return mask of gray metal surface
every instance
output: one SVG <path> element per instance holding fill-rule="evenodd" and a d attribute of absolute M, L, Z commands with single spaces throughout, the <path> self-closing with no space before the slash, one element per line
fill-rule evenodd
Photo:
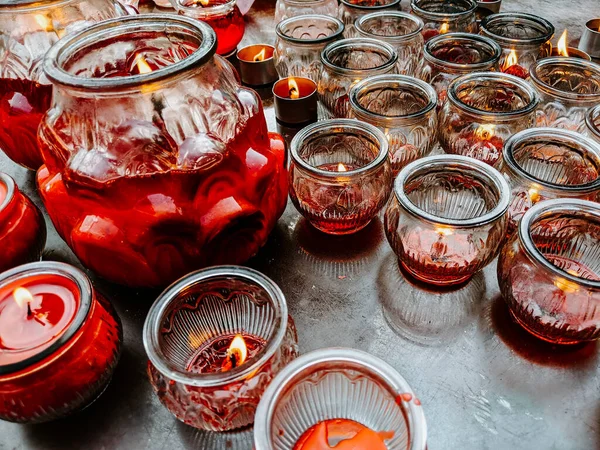
<path fill-rule="evenodd" d="M 268 275 L 283 288 L 298 329 L 300 347 L 303 352 L 327 346 L 349 346 L 366 350 L 390 363 L 407 379 L 423 403 L 429 430 L 429 449 L 526 449 L 583 450 L 600 449 L 600 389 L 599 350 L 596 344 L 566 348 L 551 346 L 535 340 L 512 323 L 498 293 L 494 264 L 459 291 L 431 292 L 412 285 L 401 276 L 392 252 L 386 241 L 379 219 L 357 235 L 337 238 L 325 236 L 309 228 L 290 204 L 262 252 L 248 264 Z M 0 449 L 207 449 L 252 449 L 252 430 L 225 434 L 201 433 L 177 421 L 157 400 L 146 377 L 146 360 L 140 336 L 146 312 L 158 293 L 129 290 L 95 279 L 96 287 L 112 301 L 123 319 L 125 342 L 123 357 L 106 392 L 90 407 L 76 416 L 53 423 L 29 426 L 0 422 Z M 567 2 L 560 0 L 504 0 L 502 10 L 531 12 L 546 17 L 555 24 L 559 35 L 566 26 L 577 39 L 587 18 L 600 16 L 599 0 Z M 260 3 L 252 10 L 244 43 L 274 42 L 273 4 Z M 0 155 L 0 170 L 13 175 L 19 186 L 41 206 L 35 191 L 35 177 Z M 48 222 L 49 238 L 44 258 L 79 263 Z M 382 304 L 393 304 L 405 320 L 396 335 L 382 314 Z M 271 102 L 265 102 L 270 129 L 275 130 Z"/>

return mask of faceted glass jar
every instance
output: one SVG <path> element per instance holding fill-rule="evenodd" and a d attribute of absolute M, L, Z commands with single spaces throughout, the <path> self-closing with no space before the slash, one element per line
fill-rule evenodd
<path fill-rule="evenodd" d="M 400 9 L 400 0 L 341 0 L 339 8 L 339 17 L 345 25 L 344 37 L 349 38 L 358 36 L 357 30 L 355 28 L 355 22 L 360 18 L 371 13 L 385 11 L 396 11 Z"/>
<path fill-rule="evenodd" d="M 349 89 L 359 81 L 369 76 L 390 73 L 396 73 L 398 56 L 392 45 L 372 39 L 358 38 L 351 39 L 344 39 L 330 44 L 321 52 L 321 60 L 323 67 L 318 83 L 318 96 L 322 106 L 324 118 L 348 118 L 352 116 L 349 101 Z"/>
<path fill-rule="evenodd" d="M 523 215 L 531 206 L 543 200 L 559 198 L 575 198 L 595 200 L 600 192 L 600 145 L 575 132 L 551 128 L 532 128 L 515 134 L 507 140 L 504 149 L 504 156 L 501 170 L 511 185 L 511 205 L 509 209 L 509 232 L 514 231 Z"/>
<path fill-rule="evenodd" d="M 501 51 L 499 45 L 490 39 L 469 33 L 449 33 L 434 37 L 426 43 L 424 51 L 424 62 L 419 77 L 433 86 L 438 95 L 438 105 L 440 109 L 447 97 L 447 89 L 450 83 L 459 76 L 476 72 L 497 70 Z"/>
<path fill-rule="evenodd" d="M 511 313 L 518 323 L 534 336 L 556 344 L 573 344 L 600 338 L 600 233 L 600 204 L 593 202 L 574 199 L 556 199 L 538 203 L 524 215 L 518 227 L 518 231 L 505 246 L 500 255 L 497 268 L 499 287 Z"/>
<path fill-rule="evenodd" d="M 355 23 L 356 32 L 358 36 L 380 40 L 388 43 L 394 47 L 398 54 L 398 73 L 411 76 L 416 76 L 420 69 L 423 57 L 423 50 L 424 40 L 421 32 L 423 28 L 423 23 L 418 17 L 405 13 L 393 11 L 384 11 L 365 15 L 357 19 Z"/>
<path fill-rule="evenodd" d="M 23 194 L 10 176 L 0 172 L 0 249 L 2 249 L 2 256 L 0 260 L 0 273 L 22 264 L 40 260 L 46 241 L 46 225 L 41 212 L 29 198 Z"/>
<path fill-rule="evenodd" d="M 407 76 L 390 74 L 369 77 L 356 84 L 350 91 L 350 102 L 353 114 L 358 120 L 369 123 L 377 127 L 383 132 L 389 143 L 388 152 L 394 176 L 407 164 L 429 154 L 437 140 L 437 115 L 436 111 L 437 97 L 433 88 L 425 82 Z"/>
<path fill-rule="evenodd" d="M 586 115 L 586 134 L 594 140 L 600 144 L 600 104 L 596 106 L 589 109 Z"/>
<path fill-rule="evenodd" d="M 42 156 L 36 140 L 37 130 L 43 115 L 50 106 L 52 97 L 52 87 L 44 76 L 42 68 L 42 59 L 47 51 L 59 38 L 72 31 L 88 27 L 93 23 L 126 14 L 124 8 L 111 0 L 50 0 L 41 2 L 33 0 L 1 0 L 0 5 L 0 52 L 2 56 L 0 64 L 0 149 L 13 161 L 27 168 L 37 170 L 43 163 Z"/>
<path fill-rule="evenodd" d="M 535 113 L 538 102 L 538 96 L 532 87 L 525 81 L 517 77 L 502 73 L 483 72 L 463 76 L 453 81 L 448 88 L 446 102 L 440 112 L 439 142 L 445 152 L 472 157 L 492 165 L 496 164 L 502 157 L 502 152 L 505 140 L 518 131 L 535 126 Z"/>
<path fill-rule="evenodd" d="M 560 128 L 586 133 L 586 115 L 589 108 L 600 104 L 600 65 L 586 60 L 571 58 L 553 57 L 538 61 L 531 68 L 531 81 L 540 95 L 540 107 L 537 113 L 537 126 L 544 126 Z"/>
<path fill-rule="evenodd" d="M 478 3 L 474 0 L 411 0 L 411 9 L 412 13 L 422 19 L 424 26 L 423 35 L 426 42 L 435 36 L 449 32 L 458 32 L 475 33 L 477 30 L 475 11 Z"/>
<path fill-rule="evenodd" d="M 343 24 L 339 19 L 324 15 L 303 15 L 286 19 L 277 24 L 276 29 L 277 36 L 274 55 L 277 72 L 281 78 L 292 77 L 307 77 L 317 82 L 322 68 L 320 57 L 321 51 L 330 43 L 341 39 L 344 28 Z"/>
<path fill-rule="evenodd" d="M 385 215 L 385 229 L 388 240 L 398 259 L 401 266 L 418 280 L 435 285 L 454 285 L 465 282 L 494 259 L 501 247 L 507 228 L 507 211 L 510 199 L 510 188 L 502 175 L 489 165 L 468 157 L 452 155 L 437 155 L 420 159 L 405 167 L 395 180 L 394 193 L 388 205 Z"/>
<path fill-rule="evenodd" d="M 164 286 L 195 268 L 223 263 L 240 263 L 254 255 L 263 244 L 285 207 L 287 199 L 287 179 L 284 143 L 279 135 L 268 133 L 261 102 L 255 92 L 240 86 L 229 63 L 214 54 L 216 49 L 215 32 L 206 24 L 184 16 L 168 15 L 143 15 L 105 22 L 62 40 L 50 50 L 45 61 L 45 72 L 55 86 L 53 104 L 39 129 L 46 165 L 37 173 L 40 193 L 50 217 L 59 233 L 86 267 L 111 281 L 132 286 Z"/>
<path fill-rule="evenodd" d="M 338 4 L 337 0 L 277 0 L 275 8 L 275 16 L 274 21 L 277 23 L 288 18 L 304 15 L 308 15 L 319 14 L 337 17 L 338 11 Z"/>

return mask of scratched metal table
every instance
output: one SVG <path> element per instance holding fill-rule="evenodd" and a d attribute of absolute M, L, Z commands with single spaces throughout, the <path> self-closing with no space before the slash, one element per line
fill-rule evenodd
<path fill-rule="evenodd" d="M 406 281 L 399 272 L 394 255 L 385 240 L 380 219 L 355 236 L 332 238 L 311 230 L 290 204 L 263 250 L 248 264 L 267 274 L 283 288 L 298 329 L 301 350 L 305 352 L 327 346 L 348 346 L 365 350 L 386 360 L 406 378 L 423 403 L 429 430 L 429 449 L 528 449 L 583 450 L 600 449 L 600 389 L 599 350 L 596 344 L 566 348 L 547 345 L 532 338 L 512 323 L 498 293 L 494 264 L 459 291 L 429 292 Z M 146 358 L 140 336 L 146 313 L 159 292 L 129 290 L 94 279 L 97 288 L 113 301 L 124 323 L 125 348 L 111 384 L 101 398 L 79 415 L 53 423 L 29 426 L 0 422 L 0 449 L 200 449 L 252 449 L 252 429 L 223 434 L 200 432 L 177 421 L 157 400 L 146 377 Z M 566 26 L 577 40 L 587 19 L 600 16 L 600 0 L 569 2 L 558 0 L 504 0 L 503 10 L 536 13 L 553 21 L 559 34 Z M 248 28 L 244 42 L 274 42 L 273 4 L 259 0 L 247 18 Z M 0 156 L 0 170 L 13 175 L 19 186 L 41 206 L 35 187 L 34 175 Z M 48 222 L 49 234 L 44 259 L 79 263 Z M 393 304 L 403 321 L 394 333 L 382 313 L 382 304 Z M 276 129 L 270 100 L 264 101 L 271 130 Z"/>

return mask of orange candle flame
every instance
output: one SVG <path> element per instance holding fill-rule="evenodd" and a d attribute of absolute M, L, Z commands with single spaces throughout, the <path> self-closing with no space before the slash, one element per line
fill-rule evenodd
<path fill-rule="evenodd" d="M 513 66 L 518 64 L 518 58 L 515 50 L 513 48 L 506 58 L 502 66 L 501 70 L 504 71 Z"/>
<path fill-rule="evenodd" d="M 494 136 L 495 126 L 494 124 L 482 124 L 475 130 L 475 134 L 477 138 L 484 140 L 489 140 Z"/>
<path fill-rule="evenodd" d="M 34 300 L 31 293 L 28 289 L 21 287 L 17 287 L 13 292 L 13 297 L 18 306 L 22 309 L 26 308 Z"/>
<path fill-rule="evenodd" d="M 42 14 L 36 14 L 34 17 L 39 26 L 45 31 L 52 31 L 53 29 L 52 23 L 51 19 L 47 16 Z"/>
<path fill-rule="evenodd" d="M 223 372 L 233 369 L 240 366 L 246 361 L 248 354 L 247 346 L 243 337 L 241 334 L 237 334 L 232 341 L 228 350 L 227 351 L 227 356 L 223 364 L 222 369 Z"/>
<path fill-rule="evenodd" d="M 449 30 L 449 24 L 447 23 L 443 23 L 440 28 L 439 32 L 441 33 L 439 34 L 444 34 L 448 32 Z"/>
<path fill-rule="evenodd" d="M 262 61 L 265 59 L 266 53 L 266 48 L 264 48 L 252 58 L 254 62 Z"/>
<path fill-rule="evenodd" d="M 565 29 L 558 42 L 557 49 L 558 55 L 561 56 L 567 57 L 569 56 L 567 46 L 567 41 L 568 33 L 566 29 Z"/>
<path fill-rule="evenodd" d="M 299 87 L 295 79 L 293 78 L 289 78 L 288 80 L 289 98 L 292 99 L 298 99 L 300 96 Z"/>
<path fill-rule="evenodd" d="M 139 74 L 144 74 L 152 72 L 152 68 L 149 66 L 144 57 L 140 56 L 137 59 L 136 63 Z"/>
<path fill-rule="evenodd" d="M 210 2 L 210 0 L 200 0 L 200 4 L 204 7 L 208 6 Z"/>
<path fill-rule="evenodd" d="M 338 163 L 337 170 L 339 172 L 346 172 L 347 170 L 346 166 L 342 163 Z"/>

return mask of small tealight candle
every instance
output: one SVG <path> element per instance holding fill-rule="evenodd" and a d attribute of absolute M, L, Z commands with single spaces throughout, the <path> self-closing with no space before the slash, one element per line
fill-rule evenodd
<path fill-rule="evenodd" d="M 274 58 L 273 59 L 275 48 L 267 44 L 256 44 L 244 47 L 237 52 L 237 57 L 239 61 L 240 73 L 242 82 L 251 86 L 263 86 L 274 82 L 278 77 L 275 67 Z"/>
<path fill-rule="evenodd" d="M 568 31 L 565 29 L 563 33 L 558 41 L 557 46 L 552 49 L 551 56 L 569 57 L 576 58 L 585 59 L 589 61 L 591 60 L 590 55 L 583 51 L 572 47 L 567 46 Z"/>
<path fill-rule="evenodd" d="M 306 124 L 317 120 L 317 85 L 313 80 L 303 77 L 290 77 L 281 79 L 274 84 L 273 88 L 275 112 L 276 117 L 279 122 L 292 125 L 301 124 Z"/>

